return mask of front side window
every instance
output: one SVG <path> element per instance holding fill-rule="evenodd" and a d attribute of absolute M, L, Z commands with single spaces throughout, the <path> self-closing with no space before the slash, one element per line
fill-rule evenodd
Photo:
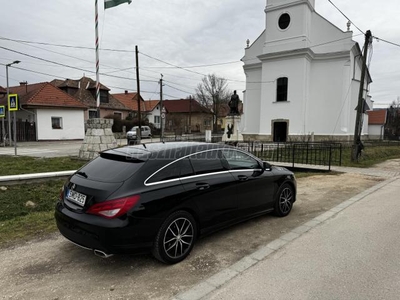
<path fill-rule="evenodd" d="M 232 149 L 223 149 L 222 152 L 225 158 L 229 165 L 231 170 L 250 169 L 259 169 L 260 167 L 259 163 L 252 157 L 245 153 Z"/>
<path fill-rule="evenodd" d="M 288 87 L 288 78 L 286 77 L 282 77 L 277 79 L 277 94 L 276 101 L 279 102 L 283 101 L 287 101 Z"/>
<path fill-rule="evenodd" d="M 190 160 L 193 166 L 196 175 L 222 171 L 226 171 L 226 167 L 225 169 L 221 160 L 222 156 L 221 152 L 217 150 L 212 150 L 214 151 L 209 151 L 203 152 L 190 156 Z"/>
<path fill-rule="evenodd" d="M 62 129 L 62 118 L 60 117 L 51 117 L 52 128 L 55 129 Z"/>
<path fill-rule="evenodd" d="M 193 175 L 194 174 L 192 166 L 188 158 L 184 158 L 186 159 L 181 159 L 171 164 L 163 169 L 162 169 L 153 175 L 148 181 L 150 183 L 158 182 L 168 180 L 184 177 Z"/>
<path fill-rule="evenodd" d="M 160 124 L 160 116 L 154 116 L 154 124 Z"/>

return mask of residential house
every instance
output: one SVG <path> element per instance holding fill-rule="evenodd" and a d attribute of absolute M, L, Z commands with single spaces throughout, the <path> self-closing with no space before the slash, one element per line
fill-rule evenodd
<path fill-rule="evenodd" d="M 95 81 L 85 76 L 78 80 L 67 79 L 65 80 L 52 80 L 52 84 L 68 94 L 76 98 L 81 102 L 89 108 L 85 114 L 85 121 L 88 119 L 97 117 L 96 83 Z M 120 102 L 114 96 L 109 93 L 110 89 L 100 83 L 100 117 L 103 118 L 112 115 L 116 115 L 123 119 L 124 119 L 130 114 L 130 109 Z"/>
<path fill-rule="evenodd" d="M 246 76 L 246 91 L 244 97 L 244 115 L 242 119 L 243 135 L 245 139 L 271 140 L 276 141 L 298 140 L 313 136 L 317 139 L 334 139 L 351 140 L 354 132 L 362 63 L 362 55 L 360 47 L 352 38 L 353 34 L 348 23 L 347 31 L 342 31 L 315 11 L 315 0 L 268 0 L 265 10 L 266 18 L 265 29 L 254 43 L 248 46 L 242 59 Z M 363 97 L 372 109 L 371 99 L 368 93 L 369 84 L 373 81 L 367 69 Z M 362 134 L 368 134 L 368 118 L 366 114 Z"/>
<path fill-rule="evenodd" d="M 161 112 L 160 106 L 159 104 L 160 100 L 144 100 L 140 96 L 140 103 L 141 115 L 148 119 L 149 123 L 152 123 L 156 128 L 160 128 Z M 116 99 L 130 109 L 135 116 L 138 112 L 138 107 L 139 107 L 137 99 L 137 93 L 133 92 L 129 93 L 128 91 L 123 92 L 125 93 L 112 94 Z"/>
<path fill-rule="evenodd" d="M 371 139 L 375 139 L 382 140 L 384 139 L 385 127 L 387 119 L 387 109 L 382 109 L 378 110 L 368 111 L 368 138 Z"/>
<path fill-rule="evenodd" d="M 210 110 L 205 107 L 201 106 L 196 100 L 192 99 L 180 99 L 178 100 L 163 100 L 163 106 L 165 107 L 166 113 L 165 131 L 173 132 L 177 133 L 200 132 L 202 133 L 206 130 L 212 130 L 212 126 L 213 114 Z"/>
<path fill-rule="evenodd" d="M 47 82 L 33 84 L 21 83 L 20 86 L 16 86 L 10 87 L 10 94 L 18 94 L 19 98 L 19 109 L 16 113 L 17 123 L 18 123 L 17 132 L 17 141 L 36 140 L 72 140 L 84 138 L 84 114 L 88 107 L 70 95 Z M 0 100 L 0 104 L 7 106 L 7 100 L 5 96 Z M 6 128 L 8 121 L 4 123 Z M 5 134 L 9 131 L 5 128 Z"/>

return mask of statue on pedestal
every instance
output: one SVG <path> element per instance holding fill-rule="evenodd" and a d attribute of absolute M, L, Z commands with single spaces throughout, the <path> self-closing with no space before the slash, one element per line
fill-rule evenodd
<path fill-rule="evenodd" d="M 233 116 L 238 115 L 240 115 L 239 110 L 239 104 L 240 100 L 238 95 L 237 94 L 235 89 L 233 96 L 232 94 L 231 99 L 228 104 L 228 105 L 230 108 L 230 110 L 229 115 Z"/>

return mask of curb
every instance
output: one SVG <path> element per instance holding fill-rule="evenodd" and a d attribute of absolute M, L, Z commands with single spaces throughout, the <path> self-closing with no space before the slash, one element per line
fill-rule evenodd
<path fill-rule="evenodd" d="M 325 222 L 346 208 L 359 201 L 376 191 L 384 187 L 399 178 L 391 178 L 380 183 L 370 188 L 347 200 L 307 222 L 293 229 L 289 232 L 283 235 L 277 239 L 261 247 L 256 251 L 244 257 L 240 260 L 229 267 L 215 274 L 209 278 L 197 284 L 188 290 L 180 293 L 171 298 L 173 300 L 200 300 L 207 296 L 237 276 L 241 274 L 254 265 L 268 257 L 289 243 L 306 233 L 313 228 Z"/>
<path fill-rule="evenodd" d="M 75 173 L 77 171 L 75 170 L 72 170 L 68 171 L 50 172 L 40 173 L 26 174 L 14 175 L 0 176 L 0 183 L 12 182 L 39 179 L 53 178 L 69 176 Z"/>

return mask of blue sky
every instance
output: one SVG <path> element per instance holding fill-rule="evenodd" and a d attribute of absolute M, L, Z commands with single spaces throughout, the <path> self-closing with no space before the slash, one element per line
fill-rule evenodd
<path fill-rule="evenodd" d="M 266 0 L 208 0 L 198 1 L 176 0 L 133 0 L 130 5 L 126 4 L 103 11 L 103 2 L 99 0 L 99 27 L 101 48 L 128 51 L 122 52 L 101 50 L 100 55 L 100 71 L 108 74 L 100 76 L 101 82 L 111 88 L 111 92 L 136 91 L 134 46 L 139 45 L 141 76 L 141 87 L 144 99 L 159 99 L 159 86 L 157 82 L 162 72 L 166 84 L 164 91 L 166 99 L 186 97 L 194 91 L 204 74 L 214 73 L 229 80 L 229 89 L 245 90 L 245 77 L 240 60 L 243 55 L 247 39 L 254 41 L 264 29 Z M 7 1 L 1 0 L 2 16 L 0 20 L 0 46 L 41 58 L 77 68 L 81 70 L 56 65 L 12 52 L 0 48 L 0 64 L 6 64 L 16 60 L 22 61 L 17 67 L 27 70 L 9 68 L 10 85 L 17 85 L 21 81 L 32 83 L 48 81 L 56 77 L 77 79 L 84 75 L 95 78 L 95 50 L 76 48 L 69 48 L 10 41 L 1 38 L 94 48 L 94 0 L 41 0 Z M 398 0 L 387 0 L 382 3 L 370 0 L 331 0 L 363 31 L 370 29 L 374 36 L 400 44 L 400 28 L 397 21 L 400 4 Z M 400 47 L 374 39 L 373 53 L 370 69 L 374 81 L 370 88 L 375 103 L 385 106 L 400 96 Z M 316 0 L 316 11 L 341 29 L 346 30 L 347 20 L 326 0 Z M 5 67 L 0 65 L 0 86 L 6 86 Z M 164 64 L 161 60 L 180 67 L 189 67 L 190 72 Z M 362 45 L 363 36 L 353 38 Z M 352 25 L 354 35 L 359 34 L 358 30 Z M 26 70 L 44 73 L 37 74 Z"/>

